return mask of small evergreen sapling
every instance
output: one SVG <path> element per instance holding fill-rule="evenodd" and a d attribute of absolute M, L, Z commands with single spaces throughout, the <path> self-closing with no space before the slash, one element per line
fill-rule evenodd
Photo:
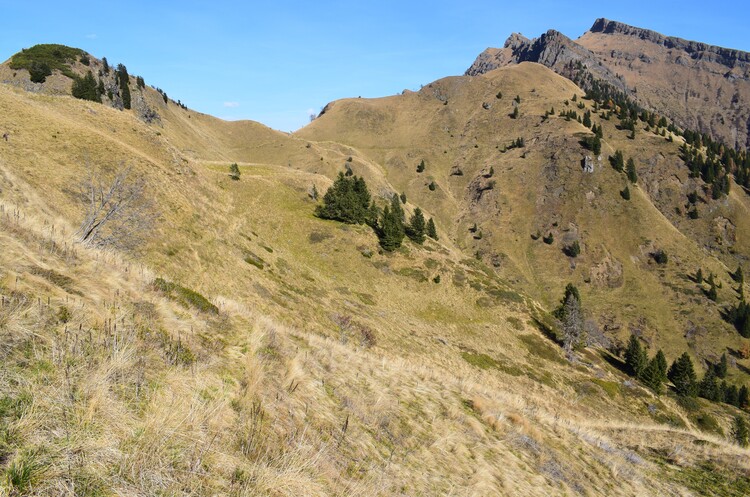
<path fill-rule="evenodd" d="M 232 180 L 238 181 L 240 178 L 241 173 L 237 163 L 234 163 L 230 165 L 230 170 L 229 175 Z"/>
<path fill-rule="evenodd" d="M 435 224 L 432 218 L 430 218 L 427 223 L 427 229 L 426 227 L 427 236 L 428 236 L 434 240 L 438 241 L 438 235 L 437 233 Z"/>

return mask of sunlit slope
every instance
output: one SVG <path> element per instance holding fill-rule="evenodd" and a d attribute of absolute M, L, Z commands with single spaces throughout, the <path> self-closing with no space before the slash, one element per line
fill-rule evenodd
<path fill-rule="evenodd" d="M 571 280 L 582 286 L 586 311 L 599 312 L 596 295 L 576 273 L 555 275 L 559 246 L 532 245 L 529 234 L 537 225 L 515 217 L 524 208 L 543 219 L 553 216 L 521 190 L 542 176 L 542 142 L 558 147 L 559 175 L 573 183 L 581 156 L 574 133 L 584 131 L 578 123 L 539 117 L 554 98 L 570 98 L 576 88 L 532 65 L 466 84 L 461 77 L 434 84 L 449 101 L 425 99 L 437 114 L 454 106 L 467 109 L 453 117 L 456 146 L 422 147 L 411 158 L 407 139 L 391 133 L 404 166 L 395 173 L 376 146 L 332 137 L 287 136 L 254 123 L 228 123 L 171 105 L 157 108 L 161 122 L 146 123 L 135 114 L 61 96 L 46 96 L 0 87 L 0 126 L 10 130 L 9 142 L 0 141 L 0 266 L 3 423 L 9 428 L 0 440 L 4 491 L 13 492 L 25 481 L 9 478 L 29 466 L 28 488 L 40 495 L 82 494 L 387 495 L 565 495 L 679 495 L 695 491 L 711 460 L 729 482 L 747 470 L 745 453 L 716 434 L 699 432 L 696 414 L 685 413 L 668 394 L 659 398 L 626 378 L 597 351 L 586 352 L 573 364 L 539 329 Z M 322 192 L 346 166 L 365 176 L 377 201 L 394 192 L 408 192 L 407 212 L 418 206 L 437 219 L 440 238 L 421 247 L 408 242 L 393 254 L 381 253 L 371 228 L 315 219 L 311 186 Z M 136 252 L 85 249 L 74 241 L 84 208 L 79 186 L 89 171 L 114 171 L 123 163 L 146 180 L 159 219 Z M 734 411 L 728 407 L 704 404 L 726 435 Z M 646 195 L 633 188 L 632 210 L 660 219 L 648 205 Z M 496 180 L 496 185 L 475 199 L 473 181 Z M 487 148 L 496 153 L 520 136 L 527 146 L 484 157 Z M 459 106 L 461 91 L 477 101 L 478 110 Z M 411 94 L 357 105 L 392 103 L 425 95 Z M 624 181 L 605 167 L 589 177 Z M 557 204 L 561 213 L 576 209 L 564 192 Z M 510 119 L 516 93 L 521 99 L 519 119 Z M 410 121 L 419 124 L 422 107 L 416 99 Z M 228 177 L 230 162 L 239 163 L 240 180 Z M 484 234 L 480 240 L 465 230 L 476 222 Z M 516 228 L 519 250 L 502 234 Z M 323 126 L 341 101 L 311 126 Z M 495 122 L 508 127 L 507 133 L 485 129 Z M 496 268 L 489 253 L 507 253 Z M 424 156 L 427 169 L 418 177 L 415 168 Z M 437 188 L 429 191 L 425 175 L 433 175 Z M 522 254 L 539 250 L 526 267 Z M 181 286 L 182 290 L 157 281 L 157 276 Z M 450 176 L 452 166 L 459 166 L 464 176 Z M 440 136 L 440 124 L 424 134 Z M 537 77 L 531 89 L 522 84 Z M 584 261 L 590 251 L 584 238 Z"/>
<path fill-rule="evenodd" d="M 522 63 L 475 77 L 445 78 L 424 87 L 418 92 L 375 100 L 353 99 L 332 102 L 322 116 L 295 135 L 318 140 L 339 139 L 383 166 L 387 179 L 413 201 L 435 212 L 443 226 L 468 255 L 477 255 L 506 279 L 552 307 L 567 281 L 579 285 L 596 320 L 614 338 L 624 339 L 634 330 L 655 347 L 662 347 L 672 355 L 691 347 L 699 356 L 716 359 L 726 347 L 738 348 L 741 340 L 734 329 L 720 319 L 721 306 L 734 303 L 737 295 L 728 276 L 748 253 L 747 196 L 737 186 L 723 200 L 713 200 L 701 181 L 693 179 L 679 157 L 680 138 L 671 141 L 640 126 L 634 140 L 617 127 L 616 115 L 607 120 L 593 111 L 592 121 L 603 128 L 601 160 L 581 145 L 582 138 L 593 134 L 578 122 L 559 117 L 559 112 L 574 110 L 580 116 L 593 105 L 574 84 L 538 64 Z M 636 186 L 630 183 L 631 200 L 625 201 L 620 193 L 629 183 L 624 174 L 614 171 L 607 158 L 622 149 L 626 159 L 633 157 L 639 178 Z M 709 301 L 690 278 L 700 266 L 725 283 L 719 291 L 719 306 Z M 687 219 L 687 193 L 699 192 L 699 219 Z M 561 249 L 577 240 L 583 251 L 577 258 L 567 257 Z M 654 262 L 651 254 L 662 249 L 669 255 L 669 263 L 662 267 Z M 591 157 L 595 172 L 583 172 L 584 157 Z M 509 148 L 519 138 L 524 139 L 525 147 Z M 420 161 L 425 160 L 425 172 L 415 172 Z M 553 241 L 549 246 L 541 240 L 551 233 Z M 517 118 L 511 117 L 515 106 L 520 110 Z M 544 119 L 546 110 L 555 113 Z M 434 180 L 436 189 L 427 187 Z"/>

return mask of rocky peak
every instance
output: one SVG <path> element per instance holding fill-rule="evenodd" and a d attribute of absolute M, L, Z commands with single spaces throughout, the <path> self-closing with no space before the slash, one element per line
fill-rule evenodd
<path fill-rule="evenodd" d="M 466 75 L 475 76 L 503 66 L 525 62 L 535 62 L 546 66 L 558 73 L 569 78 L 573 76 L 571 68 L 579 62 L 588 68 L 595 76 L 608 82 L 623 91 L 628 91 L 620 79 L 598 63 L 599 59 L 594 53 L 572 40 L 561 32 L 551 29 L 537 38 L 529 39 L 518 33 L 512 34 L 506 41 L 503 49 L 489 48 L 480 55 L 466 72 Z"/>
<path fill-rule="evenodd" d="M 509 48 L 513 49 L 526 44 L 530 43 L 530 40 L 521 34 L 519 33 L 512 33 L 505 42 L 504 48 Z"/>

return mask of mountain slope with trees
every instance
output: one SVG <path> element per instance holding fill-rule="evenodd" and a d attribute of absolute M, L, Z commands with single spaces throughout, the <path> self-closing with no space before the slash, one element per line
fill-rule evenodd
<path fill-rule="evenodd" d="M 675 495 L 707 491 L 729 495 L 747 492 L 746 415 L 738 396 L 746 378 L 745 338 L 720 313 L 744 294 L 737 263 L 747 251 L 744 193 L 729 178 L 729 194 L 691 173 L 679 148 L 699 149 L 674 132 L 593 101 L 578 87 L 539 64 L 523 64 L 476 77 L 449 77 L 396 97 L 336 101 L 308 127 L 290 136 L 251 122 L 227 122 L 197 113 L 129 75 L 130 110 L 71 96 L 74 81 L 105 61 L 79 55 L 70 78 L 53 69 L 46 92 L 30 92 L 30 73 L 0 87 L 0 127 L 10 134 L 0 145 L 0 322 L 2 369 L 0 380 L 0 488 L 7 493 L 47 495 L 158 494 L 300 495 L 507 494 Z M 688 360 L 699 383 L 710 370 L 738 388 L 736 403 L 693 397 Z M 138 243 L 90 242 L 82 228 L 100 223 Z M 631 378 L 624 346 L 633 334 L 648 364 Z M 160 119 L 142 119 L 141 99 Z M 621 151 L 623 172 L 609 165 L 617 150 Z M 625 174 L 632 159 L 636 182 Z"/>

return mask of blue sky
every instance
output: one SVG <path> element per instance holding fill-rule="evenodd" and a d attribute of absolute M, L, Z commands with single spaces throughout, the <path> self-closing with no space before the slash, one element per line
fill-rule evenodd
<path fill-rule="evenodd" d="M 125 63 L 130 73 L 143 76 L 147 84 L 158 86 L 193 109 L 227 119 L 252 119 L 286 132 L 307 124 L 311 112 L 317 113 L 327 102 L 343 97 L 376 97 L 398 93 L 445 76 L 461 74 L 484 48 L 501 45 L 513 31 L 532 38 L 552 27 L 575 39 L 588 29 L 596 18 L 605 17 L 675 36 L 750 51 L 750 36 L 746 32 L 750 9 L 742 1 L 682 2 L 630 0 L 625 2 L 587 1 L 498 2 L 466 0 L 421 2 L 391 1 L 242 2 L 185 0 L 179 1 L 78 2 L 0 0 L 0 59 L 6 59 L 19 50 L 39 43 L 60 43 L 85 49 L 100 58 L 105 55 L 110 63 Z"/>

